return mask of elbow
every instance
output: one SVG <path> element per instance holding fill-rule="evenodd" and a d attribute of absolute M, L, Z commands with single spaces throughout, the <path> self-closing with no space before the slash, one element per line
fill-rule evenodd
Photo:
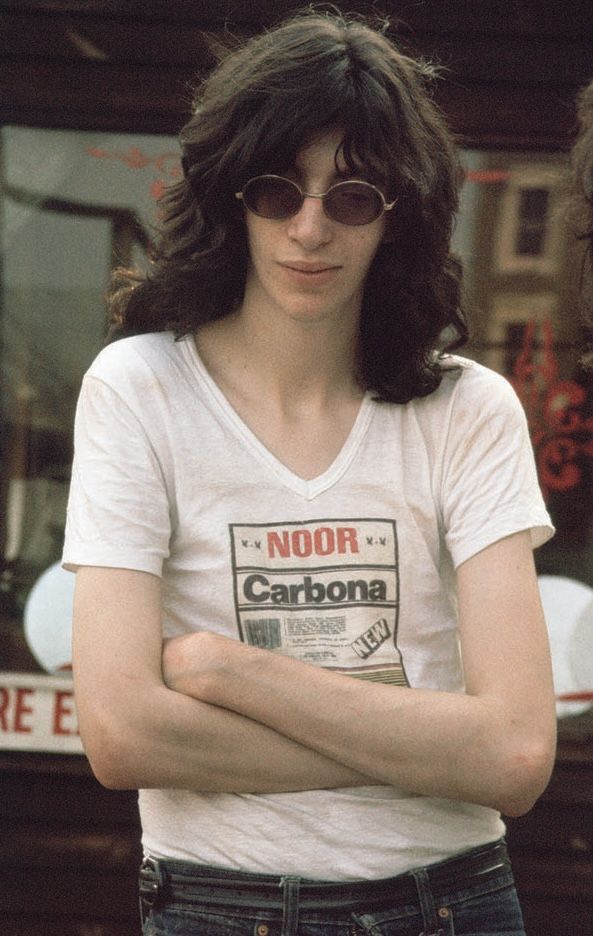
<path fill-rule="evenodd" d="M 511 819 L 528 813 L 548 785 L 554 763 L 555 744 L 552 740 L 548 741 L 531 739 L 507 753 L 499 774 L 501 782 L 497 794 L 496 808 Z"/>
<path fill-rule="evenodd" d="M 92 772 L 99 783 L 104 787 L 110 790 L 127 790 L 138 789 L 138 784 L 120 767 L 102 757 L 98 758 L 92 757 L 87 753 L 87 758 L 91 767 Z"/>
<path fill-rule="evenodd" d="M 124 733 L 111 726 L 103 724 L 99 725 L 94 724 L 92 728 L 84 730 L 81 725 L 81 738 L 86 756 L 95 777 L 101 785 L 108 789 L 115 790 L 137 789 L 139 785 L 130 749 L 126 747 L 124 740 Z"/>
<path fill-rule="evenodd" d="M 97 701 L 79 693 L 77 705 L 79 730 L 83 747 L 94 776 L 103 787 L 115 790 L 133 790 L 167 786 L 170 776 L 176 774 L 176 763 L 170 752 L 178 750 L 170 738 L 175 738 L 175 730 L 170 721 L 158 718 L 160 691 L 151 689 L 149 694 L 140 689 L 134 696 L 117 697 L 114 693 L 107 700 Z"/>

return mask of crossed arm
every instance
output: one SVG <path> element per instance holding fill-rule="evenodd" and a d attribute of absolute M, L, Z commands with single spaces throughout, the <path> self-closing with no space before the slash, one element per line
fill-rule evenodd
<path fill-rule="evenodd" d="M 168 641 L 162 649 L 159 614 L 160 584 L 156 577 L 127 570 L 80 568 L 75 599 L 74 670 L 81 734 L 98 779 L 113 787 L 162 786 L 208 791 L 271 792 L 380 783 L 392 784 L 415 793 L 464 800 L 497 808 L 512 816 L 527 811 L 545 786 L 553 763 L 555 724 L 551 670 L 528 533 L 519 533 L 497 542 L 463 564 L 458 571 L 460 634 L 466 684 L 466 694 L 402 688 L 360 681 L 204 631 Z"/>

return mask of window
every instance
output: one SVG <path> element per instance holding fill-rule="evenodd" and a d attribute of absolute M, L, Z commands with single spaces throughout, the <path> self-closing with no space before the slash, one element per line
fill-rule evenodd
<path fill-rule="evenodd" d="M 144 263 L 157 213 L 156 199 L 166 183 L 180 175 L 177 141 L 173 138 L 7 127 L 1 130 L 3 176 L 0 209 L 3 285 L 0 325 L 0 607 L 0 670 L 32 663 L 20 654 L 18 635 L 28 594 L 43 571 L 60 560 L 72 453 L 72 429 L 77 396 L 83 374 L 103 344 L 106 328 L 105 295 L 114 266 Z"/>

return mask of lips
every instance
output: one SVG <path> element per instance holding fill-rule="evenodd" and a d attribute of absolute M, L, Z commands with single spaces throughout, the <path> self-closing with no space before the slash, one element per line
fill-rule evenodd
<path fill-rule="evenodd" d="M 280 264 L 289 269 L 304 273 L 317 273 L 337 269 L 338 265 L 327 263 L 319 263 L 296 262 L 287 261 Z"/>
<path fill-rule="evenodd" d="M 300 263 L 294 264 L 280 264 L 288 280 L 298 287 L 306 290 L 311 289 L 325 289 L 335 282 L 340 270 L 340 266 L 335 266 L 324 264 L 310 264 Z"/>

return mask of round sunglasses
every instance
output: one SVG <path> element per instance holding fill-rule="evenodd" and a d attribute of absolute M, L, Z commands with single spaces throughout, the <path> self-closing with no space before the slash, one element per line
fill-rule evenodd
<path fill-rule="evenodd" d="M 236 198 L 242 200 L 248 210 L 263 218 L 277 220 L 288 218 L 298 213 L 306 197 L 321 199 L 324 211 L 329 218 L 342 224 L 354 226 L 369 224 L 378 219 L 383 213 L 392 209 L 397 200 L 388 203 L 379 189 L 370 183 L 359 180 L 352 180 L 339 182 L 333 185 L 324 193 L 313 193 L 305 192 L 294 182 L 278 175 L 260 175 L 249 180 L 240 191 L 235 193 Z"/>

